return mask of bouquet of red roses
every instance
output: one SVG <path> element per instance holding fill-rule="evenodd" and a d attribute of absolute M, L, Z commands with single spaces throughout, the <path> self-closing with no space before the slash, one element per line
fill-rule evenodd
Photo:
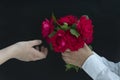
<path fill-rule="evenodd" d="M 66 50 L 68 49 L 72 51 L 76 51 L 84 46 L 84 42 L 85 43 L 89 45 L 92 43 L 93 39 L 93 27 L 91 19 L 86 15 L 84 15 L 79 18 L 76 18 L 78 17 L 72 15 L 68 15 L 63 17 L 60 17 L 58 20 L 53 14 L 52 17 L 50 20 L 46 19 L 42 22 L 42 34 L 43 36 L 53 49 L 54 51 L 58 53 L 58 52 L 62 53 Z M 67 69 L 74 68 L 77 70 L 79 69 L 79 68 L 73 65 L 69 64 L 66 65 Z"/>

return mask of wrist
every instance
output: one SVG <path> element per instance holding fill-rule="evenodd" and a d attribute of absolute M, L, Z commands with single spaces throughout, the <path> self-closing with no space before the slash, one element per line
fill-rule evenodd
<path fill-rule="evenodd" d="M 11 53 L 6 49 L 8 48 L 3 48 L 5 49 L 0 50 L 0 65 L 12 58 L 12 57 Z"/>
<path fill-rule="evenodd" d="M 93 53 L 92 51 L 89 51 L 86 55 L 82 56 L 80 66 L 81 68 L 85 62 Z"/>
<path fill-rule="evenodd" d="M 7 47 L 1 50 L 0 51 L 1 54 L 8 60 L 14 58 L 15 48 L 16 47 L 12 45 L 12 46 Z"/>
<path fill-rule="evenodd" d="M 7 50 L 6 52 L 6 49 L 2 49 L 1 51 L 0 49 L 0 54 L 1 60 L 2 58 L 5 62 L 6 61 L 12 58 L 11 53 L 10 54 Z"/>

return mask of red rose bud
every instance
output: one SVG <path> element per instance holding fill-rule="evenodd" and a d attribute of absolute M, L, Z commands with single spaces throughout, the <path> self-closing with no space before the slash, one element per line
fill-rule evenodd
<path fill-rule="evenodd" d="M 84 42 L 81 36 L 78 37 L 78 38 L 71 34 L 69 30 L 66 32 L 66 36 L 68 48 L 69 49 L 72 51 L 76 51 L 84 46 Z"/>
<path fill-rule="evenodd" d="M 62 25 L 65 23 L 66 23 L 70 26 L 77 22 L 77 20 L 78 20 L 76 16 L 70 15 L 62 17 L 58 20 L 58 22 L 61 26 Z"/>
<path fill-rule="evenodd" d="M 42 22 L 42 34 L 44 38 L 48 37 L 48 36 L 52 31 L 53 33 L 54 27 L 54 26 L 52 22 L 52 19 L 50 22 L 47 18 L 46 20 Z"/>
<path fill-rule="evenodd" d="M 78 22 L 77 25 L 77 30 L 80 34 L 80 35 L 87 44 L 88 44 L 92 43 L 93 39 L 93 28 L 92 21 L 86 16 L 82 16 Z"/>
<path fill-rule="evenodd" d="M 51 39 L 51 43 L 53 48 L 55 52 L 64 52 L 67 48 L 67 40 L 65 36 L 65 32 L 62 30 L 58 30 L 56 34 L 49 39 Z"/>

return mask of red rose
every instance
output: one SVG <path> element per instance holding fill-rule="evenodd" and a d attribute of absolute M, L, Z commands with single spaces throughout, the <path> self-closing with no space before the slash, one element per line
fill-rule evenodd
<path fill-rule="evenodd" d="M 90 44 L 93 40 L 93 27 L 91 19 L 90 19 L 86 16 L 82 16 L 78 22 L 77 25 L 77 29 L 81 36 L 84 40 L 86 43 L 86 44 Z"/>
<path fill-rule="evenodd" d="M 54 26 L 52 20 L 50 22 L 47 18 L 46 20 L 42 22 L 42 34 L 44 38 L 47 38 L 50 33 L 53 32 L 54 28 Z"/>
<path fill-rule="evenodd" d="M 59 24 L 64 25 L 62 24 L 66 23 L 70 26 L 75 23 L 76 23 L 78 19 L 77 18 L 77 17 L 72 15 L 68 15 L 68 16 L 61 17 L 58 21 Z"/>
<path fill-rule="evenodd" d="M 71 34 L 69 30 L 66 32 L 67 43 L 68 41 L 68 47 L 71 51 L 75 51 L 78 50 L 78 49 L 83 47 L 84 46 L 84 42 L 81 36 L 78 37 L 78 38 Z"/>
<path fill-rule="evenodd" d="M 56 34 L 52 37 L 50 38 L 51 40 L 52 46 L 55 52 L 64 52 L 67 48 L 67 46 L 66 41 L 67 43 L 65 36 L 65 32 L 62 30 L 58 30 Z"/>

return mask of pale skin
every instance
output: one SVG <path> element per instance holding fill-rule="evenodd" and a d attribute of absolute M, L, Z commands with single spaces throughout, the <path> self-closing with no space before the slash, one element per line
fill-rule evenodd
<path fill-rule="evenodd" d="M 39 47 L 34 48 L 32 47 L 37 46 L 41 44 L 43 42 L 40 40 L 32 40 L 30 41 L 24 41 L 18 42 L 12 45 L 0 50 L 0 65 L 9 60 L 10 59 L 14 58 L 19 60 L 28 62 L 31 61 L 35 61 L 40 60 L 46 58 L 48 52 L 47 48 L 46 48 L 42 46 L 39 50 Z"/>
<path fill-rule="evenodd" d="M 65 62 L 69 64 L 72 64 L 81 68 L 84 63 L 87 59 L 87 58 L 93 54 L 90 48 L 85 44 L 84 43 L 84 47 L 79 49 L 78 51 L 70 51 L 69 49 L 67 50 L 63 53 L 62 52 L 62 57 Z"/>

